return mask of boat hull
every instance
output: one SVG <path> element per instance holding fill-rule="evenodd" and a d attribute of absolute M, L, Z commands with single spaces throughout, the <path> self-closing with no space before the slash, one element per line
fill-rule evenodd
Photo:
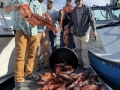
<path fill-rule="evenodd" d="M 89 51 L 89 60 L 90 58 L 91 65 L 97 72 L 101 74 L 101 76 L 105 78 L 113 83 L 119 87 L 120 87 L 120 66 L 112 63 L 109 61 L 108 62 L 104 60 L 104 59 L 94 55 L 93 53 Z"/>

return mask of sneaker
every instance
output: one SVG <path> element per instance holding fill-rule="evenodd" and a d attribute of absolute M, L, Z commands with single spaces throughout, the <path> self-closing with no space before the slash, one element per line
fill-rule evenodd
<path fill-rule="evenodd" d="M 15 86 L 13 90 L 23 90 L 22 87 L 22 83 L 20 82 L 15 82 Z"/>
<path fill-rule="evenodd" d="M 35 81 L 39 80 L 39 76 L 37 75 L 35 75 L 32 73 L 30 74 L 29 75 L 25 77 L 25 79 L 30 80 L 34 80 Z"/>

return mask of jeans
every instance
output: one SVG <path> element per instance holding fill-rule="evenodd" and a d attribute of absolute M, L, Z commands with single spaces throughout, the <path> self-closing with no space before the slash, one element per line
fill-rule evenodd
<path fill-rule="evenodd" d="M 70 49 L 74 48 L 74 43 L 73 34 L 71 33 L 69 33 L 69 47 Z M 63 33 L 61 33 L 60 40 L 60 47 L 65 47 L 65 44 L 63 40 Z"/>
<path fill-rule="evenodd" d="M 57 35 L 56 35 L 51 31 L 49 31 L 49 37 L 50 39 L 52 52 L 57 49 Z"/>

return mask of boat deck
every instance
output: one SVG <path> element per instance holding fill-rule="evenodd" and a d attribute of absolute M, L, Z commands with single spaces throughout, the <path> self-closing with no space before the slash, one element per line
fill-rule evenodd
<path fill-rule="evenodd" d="M 23 90 L 35 90 L 41 87 L 41 86 L 37 84 L 37 81 L 27 80 L 26 79 L 23 83 Z M 53 72 L 53 70 L 51 69 L 44 69 L 42 63 L 40 67 L 41 71 L 40 72 L 36 72 L 34 71 L 35 74 L 39 74 L 40 73 L 44 74 L 46 72 Z M 84 72 L 84 69 L 82 68 L 77 68 L 75 72 L 76 73 Z M 106 86 L 108 85 L 103 82 L 103 84 L 105 88 L 105 90 L 113 90 L 108 86 Z M 60 42 L 58 41 L 60 41 L 60 37 L 58 37 L 57 40 L 57 48 L 61 47 L 60 46 Z M 92 66 L 91 69 L 90 74 L 94 75 L 97 73 L 93 70 Z M 44 61 L 43 60 L 43 56 L 41 53 L 40 62 Z"/>
<path fill-rule="evenodd" d="M 37 81 L 27 80 L 26 79 L 23 83 L 23 90 L 35 90 L 41 87 L 40 86 L 40 85 L 37 84 Z M 49 69 L 45 69 L 42 67 L 41 66 L 41 71 L 39 72 L 33 72 L 36 74 L 42 73 L 43 74 L 46 72 L 53 72 L 53 70 Z M 75 72 L 76 73 L 84 72 L 84 69 L 82 68 L 77 68 Z M 103 84 L 105 88 L 105 90 L 113 90 L 105 84 L 103 82 Z M 91 73 L 89 73 L 94 75 L 95 73 L 93 69 L 91 67 Z"/>

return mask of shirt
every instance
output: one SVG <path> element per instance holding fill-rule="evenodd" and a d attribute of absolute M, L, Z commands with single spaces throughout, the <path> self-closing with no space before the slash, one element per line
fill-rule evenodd
<path fill-rule="evenodd" d="M 48 10 L 47 9 L 44 3 L 40 3 L 40 11 L 41 9 L 42 13 L 44 13 Z M 38 32 L 42 32 L 46 30 L 46 26 L 37 26 Z"/>
<path fill-rule="evenodd" d="M 37 34 L 37 26 L 33 27 L 21 17 L 19 10 L 15 10 L 17 11 L 13 11 L 13 30 L 23 30 L 23 31 L 25 34 L 33 36 Z M 34 13 L 38 15 L 42 16 L 42 10 L 39 8 L 41 5 L 38 0 L 8 0 L 8 3 L 4 6 L 7 6 L 13 4 L 29 4 L 30 8 L 33 14 Z"/>
<path fill-rule="evenodd" d="M 80 8 L 79 9 L 77 8 L 76 10 L 77 19 L 78 25 L 80 23 L 83 13 L 83 9 L 84 7 Z"/>
<path fill-rule="evenodd" d="M 58 30 L 58 23 L 59 15 L 59 11 L 53 8 L 52 9 L 48 9 L 47 12 L 50 16 L 52 20 L 52 24 L 54 27 L 55 25 Z"/>

